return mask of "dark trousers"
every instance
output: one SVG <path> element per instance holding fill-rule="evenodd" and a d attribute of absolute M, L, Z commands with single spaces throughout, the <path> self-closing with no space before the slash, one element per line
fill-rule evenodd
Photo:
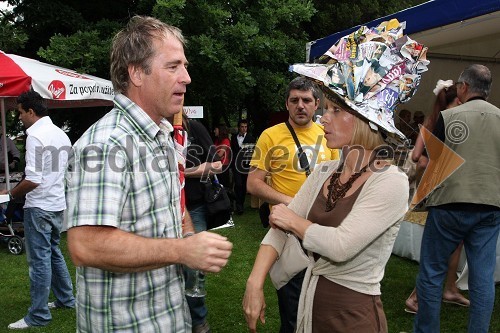
<path fill-rule="evenodd" d="M 247 184 L 247 178 L 248 174 L 246 173 L 241 173 L 234 169 L 233 169 L 234 191 L 235 195 L 236 209 L 238 211 L 243 211 L 244 207 L 244 204 L 247 191 L 246 182 Z"/>
<path fill-rule="evenodd" d="M 279 310 L 281 322 L 281 325 L 279 333 L 294 333 L 296 327 L 297 321 L 297 313 L 300 294 L 305 273 L 306 269 L 300 272 L 294 277 L 285 285 L 277 291 Z"/>

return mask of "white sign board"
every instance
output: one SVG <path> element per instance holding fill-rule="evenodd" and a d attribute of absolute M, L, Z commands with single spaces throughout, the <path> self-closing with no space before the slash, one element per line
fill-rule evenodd
<path fill-rule="evenodd" d="M 203 118 L 203 106 L 184 106 L 183 108 L 186 115 L 190 118 Z"/>

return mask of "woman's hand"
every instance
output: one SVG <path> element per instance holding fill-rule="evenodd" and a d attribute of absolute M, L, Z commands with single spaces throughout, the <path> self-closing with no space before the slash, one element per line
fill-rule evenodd
<path fill-rule="evenodd" d="M 260 319 L 261 323 L 265 325 L 265 311 L 266 307 L 264 293 L 262 288 L 258 288 L 254 286 L 248 281 L 247 284 L 243 300 L 242 305 L 244 312 L 246 321 L 250 332 L 256 332 L 257 320 Z"/>
<path fill-rule="evenodd" d="M 300 238 L 303 239 L 306 229 L 313 223 L 299 216 L 293 211 L 283 204 L 279 204 L 274 206 L 273 205 L 269 218 L 270 224 L 272 228 L 277 228 L 286 232 L 291 232 Z"/>

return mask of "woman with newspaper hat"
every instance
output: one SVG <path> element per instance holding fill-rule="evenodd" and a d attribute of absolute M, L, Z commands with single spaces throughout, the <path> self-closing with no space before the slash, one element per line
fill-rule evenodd
<path fill-rule="evenodd" d="M 261 244 L 272 246 L 277 251 L 272 258 L 258 256 L 253 269 L 262 272 L 266 271 L 282 253 L 286 233 L 292 233 L 299 238 L 310 259 L 300 297 L 296 332 L 388 332 L 387 324 L 380 296 L 380 285 L 399 227 L 399 222 L 406 213 L 409 189 L 407 176 L 390 163 L 390 145 L 404 144 L 406 138 L 394 125 L 394 109 L 399 103 L 407 101 L 415 92 L 420 80 L 420 74 L 426 70 L 425 47 L 402 35 L 403 25 L 395 20 L 373 28 L 362 27 L 357 31 L 339 40 L 320 60 L 320 64 L 297 64 L 290 67 L 291 71 L 308 77 L 320 84 L 325 95 L 325 110 L 321 119 L 328 148 L 343 148 L 343 158 L 339 161 L 327 161 L 313 171 L 290 204 L 273 206 L 270 217 L 271 228 Z M 250 329 L 254 329 L 258 318 L 262 320 L 265 303 L 261 291 L 252 290 L 251 284 L 247 283 L 244 304 L 246 318 Z M 375 72 L 379 79 L 366 88 L 365 74 Z M 344 79 L 338 81 L 339 73 Z"/>

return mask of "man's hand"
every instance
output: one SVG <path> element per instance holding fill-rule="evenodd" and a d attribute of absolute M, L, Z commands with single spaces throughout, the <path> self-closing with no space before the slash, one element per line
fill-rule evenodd
<path fill-rule="evenodd" d="M 200 270 L 206 272 L 219 272 L 227 263 L 232 250 L 232 243 L 227 240 L 227 238 L 217 234 L 209 232 L 201 232 L 187 238 L 183 239 L 185 252 L 180 254 L 182 263 L 191 268 Z"/>

